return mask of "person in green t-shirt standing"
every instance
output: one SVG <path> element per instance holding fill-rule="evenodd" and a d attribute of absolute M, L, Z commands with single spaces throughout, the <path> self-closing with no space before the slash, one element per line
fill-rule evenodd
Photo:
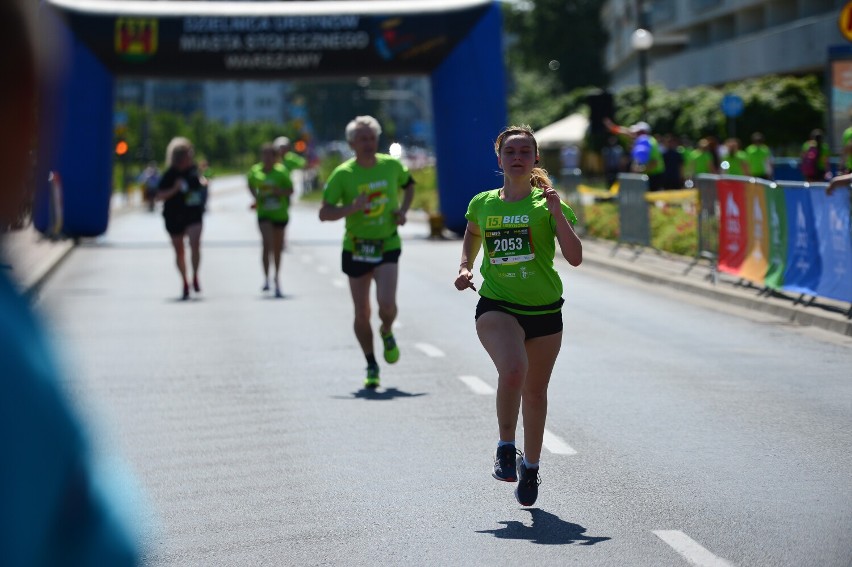
<path fill-rule="evenodd" d="M 721 164 L 721 170 L 724 175 L 746 176 L 753 175 L 750 170 L 747 154 L 740 149 L 740 141 L 736 138 L 727 138 L 724 143 L 724 158 Z"/>
<path fill-rule="evenodd" d="M 773 157 L 770 149 L 766 144 L 762 132 L 754 132 L 751 137 L 751 143 L 745 150 L 750 175 L 765 179 L 773 179 L 774 174 L 772 161 Z"/>
<path fill-rule="evenodd" d="M 326 182 L 319 217 L 321 221 L 333 221 L 345 218 L 345 229 L 342 256 L 342 271 L 347 274 L 355 308 L 355 334 L 367 361 L 367 374 L 364 387 L 373 389 L 379 386 L 379 367 L 374 355 L 373 334 L 371 320 L 370 287 L 375 279 L 379 318 L 381 322 L 379 330 L 383 344 L 385 361 L 393 365 L 401 355 L 391 328 L 397 315 L 396 297 L 398 277 L 398 261 L 401 254 L 401 240 L 396 227 L 406 224 L 406 217 L 414 196 L 414 180 L 406 166 L 395 158 L 377 152 L 381 128 L 377 120 L 370 116 L 358 116 L 347 125 L 345 131 L 346 139 L 355 156 L 335 168 Z M 400 189 L 403 195 L 400 203 Z"/>
<path fill-rule="evenodd" d="M 536 166 L 539 160 L 537 143 L 529 126 L 512 126 L 501 132 L 494 144 L 499 166 L 503 172 L 503 187 L 476 194 L 470 202 L 466 215 L 468 221 L 464 235 L 459 273 L 454 283 L 458 290 L 475 289 L 472 268 L 481 246 L 485 253 L 480 270 L 483 280 L 475 316 L 477 335 L 498 371 L 497 412 L 499 438 L 492 476 L 498 480 L 518 483 L 514 494 L 521 505 L 530 507 L 537 500 L 539 479 L 538 473 L 547 409 L 547 390 L 552 370 L 561 346 L 563 325 L 561 312 L 563 284 L 554 266 L 556 240 L 563 256 L 573 267 L 582 263 L 582 244 L 572 227 L 577 218 L 552 187 L 546 171 Z M 519 411 L 523 408 L 524 452 L 520 453 L 514 448 Z"/>
<path fill-rule="evenodd" d="M 268 291 L 270 287 L 269 277 L 270 257 L 274 265 L 274 277 L 275 297 L 282 297 L 279 277 L 282 251 L 284 247 L 284 232 L 289 220 L 289 204 L 293 189 L 289 171 L 281 164 L 277 162 L 278 154 L 272 144 L 264 144 L 261 148 L 261 162 L 253 165 L 248 174 L 248 188 L 255 200 L 254 207 L 257 212 L 258 224 L 262 238 L 262 263 L 264 275 L 263 291 Z"/>

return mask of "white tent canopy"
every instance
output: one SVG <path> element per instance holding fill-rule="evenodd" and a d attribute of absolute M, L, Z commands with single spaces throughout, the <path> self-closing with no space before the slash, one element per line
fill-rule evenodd
<path fill-rule="evenodd" d="M 570 145 L 581 145 L 585 138 L 589 123 L 589 119 L 583 115 L 578 113 L 570 115 L 539 130 L 534 134 L 540 148 L 545 149 L 554 149 Z"/>

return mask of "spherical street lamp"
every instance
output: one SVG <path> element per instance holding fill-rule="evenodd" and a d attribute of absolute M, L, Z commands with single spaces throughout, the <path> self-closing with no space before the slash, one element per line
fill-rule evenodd
<path fill-rule="evenodd" d="M 639 81 L 642 92 L 643 110 L 643 118 L 647 119 L 648 90 L 647 81 L 648 51 L 652 48 L 654 40 L 652 33 L 646 29 L 640 28 L 634 31 L 631 36 L 631 46 L 637 53 L 638 57 L 639 77 Z"/>

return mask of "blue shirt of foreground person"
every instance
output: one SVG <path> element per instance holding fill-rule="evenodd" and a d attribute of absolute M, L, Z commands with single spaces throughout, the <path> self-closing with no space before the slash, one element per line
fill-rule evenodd
<path fill-rule="evenodd" d="M 102 486 L 88 453 L 82 429 L 71 412 L 58 383 L 58 374 L 44 336 L 25 301 L 19 296 L 6 276 L 6 270 L 0 270 L 0 359 L 3 365 L 0 371 L 0 510 L 0 564 L 5 567 L 32 566 L 121 566 L 138 564 L 137 549 L 118 516 L 115 495 Z"/>

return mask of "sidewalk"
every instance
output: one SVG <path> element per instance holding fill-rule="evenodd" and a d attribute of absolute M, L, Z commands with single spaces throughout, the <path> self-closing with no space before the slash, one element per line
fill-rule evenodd
<path fill-rule="evenodd" d="M 759 289 L 739 284 L 738 278 L 718 272 L 713 283 L 713 271 L 707 260 L 693 264 L 692 259 L 625 245 L 617 246 L 615 242 L 585 237 L 583 241 L 584 251 L 584 264 L 659 285 L 691 293 L 729 305 L 766 313 L 793 324 L 816 327 L 852 337 L 852 319 L 846 317 L 851 304 L 818 297 L 813 306 L 795 302 L 797 295 L 763 295 Z M 22 293 L 33 295 L 50 274 L 73 249 L 74 240 L 51 241 L 30 228 L 6 234 L 2 240 L 2 259 L 0 265 L 11 270 L 11 277 L 20 287 Z M 140 202 L 125 203 L 120 196 L 113 204 L 112 215 L 119 214 L 142 207 Z M 429 234 L 427 215 L 414 214 L 411 220 L 424 223 L 424 236 Z"/>

